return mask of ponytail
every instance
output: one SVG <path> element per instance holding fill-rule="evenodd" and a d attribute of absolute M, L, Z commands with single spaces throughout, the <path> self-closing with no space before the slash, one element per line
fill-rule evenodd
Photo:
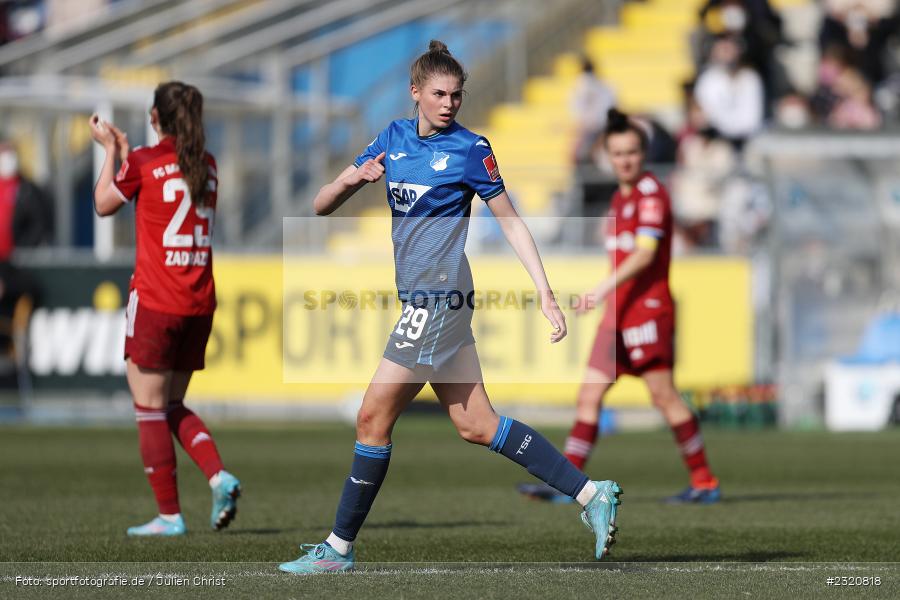
<path fill-rule="evenodd" d="M 176 81 L 159 84 L 155 92 L 154 104 L 159 116 L 159 122 L 162 132 L 175 136 L 176 154 L 182 177 L 187 183 L 194 206 L 202 206 L 205 202 L 208 173 L 208 166 L 205 154 L 205 135 L 202 122 L 203 96 L 196 87 Z"/>
<path fill-rule="evenodd" d="M 646 151 L 649 141 L 647 131 L 626 114 L 615 108 L 610 108 L 607 114 L 607 124 L 602 138 L 605 144 L 611 135 L 629 132 L 635 133 L 639 139 L 642 151 Z"/>
<path fill-rule="evenodd" d="M 446 45 L 438 40 L 431 40 L 427 51 L 418 57 L 412 64 L 410 68 L 410 84 L 421 89 L 432 75 L 449 75 L 457 78 L 460 86 L 464 85 L 468 75 L 462 65 L 451 53 Z"/>

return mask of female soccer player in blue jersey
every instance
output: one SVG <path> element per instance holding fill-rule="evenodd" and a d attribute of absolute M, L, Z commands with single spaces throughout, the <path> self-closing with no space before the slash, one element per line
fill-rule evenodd
<path fill-rule="evenodd" d="M 534 282 L 541 299 L 542 312 L 554 328 L 549 340 L 554 344 L 566 335 L 565 319 L 554 298 L 532 236 L 510 202 L 488 141 L 454 122 L 463 98 L 464 69 L 442 42 L 432 41 L 428 50 L 411 65 L 410 91 L 417 108 L 417 118 L 395 121 L 382 131 L 358 158 L 331 183 L 323 186 L 313 201 L 317 214 L 329 215 L 366 184 L 386 178 L 387 200 L 391 210 L 397 288 L 404 310 L 390 337 L 383 357 L 366 392 L 357 417 L 357 440 L 351 469 L 339 503 L 333 531 L 323 543 L 303 545 L 304 553 L 297 560 L 279 565 L 281 570 L 299 574 L 349 570 L 354 564 L 353 544 L 385 477 L 391 454 L 391 432 L 398 417 L 428 380 L 464 440 L 489 447 L 526 468 L 532 474 L 576 500 L 584 508 L 582 519 L 596 535 L 595 558 L 602 558 L 614 541 L 616 509 L 621 490 L 615 481 L 591 481 L 535 430 L 517 421 L 495 414 L 485 390 L 471 329 L 472 307 L 466 300 L 473 288 L 472 276 L 463 250 L 473 196 L 478 194 L 499 221 L 504 234 Z"/>

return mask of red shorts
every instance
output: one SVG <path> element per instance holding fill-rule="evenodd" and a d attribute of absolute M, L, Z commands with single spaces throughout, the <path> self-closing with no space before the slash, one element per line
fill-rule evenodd
<path fill-rule="evenodd" d="M 673 312 L 666 311 L 632 319 L 616 328 L 603 324 L 599 327 L 588 363 L 591 367 L 616 378 L 624 374 L 638 376 L 649 371 L 663 369 L 672 369 L 674 365 L 674 337 L 675 321 Z"/>
<path fill-rule="evenodd" d="M 145 368 L 163 370 L 194 371 L 204 369 L 206 345 L 211 332 L 213 315 L 189 316 L 176 315 L 154 311 L 140 306 L 133 295 L 126 312 L 127 325 L 124 356 L 131 359 L 135 364 Z"/>

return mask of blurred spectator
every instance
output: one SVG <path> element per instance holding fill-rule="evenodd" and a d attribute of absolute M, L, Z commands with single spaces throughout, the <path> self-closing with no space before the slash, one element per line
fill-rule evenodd
<path fill-rule="evenodd" d="M 879 84 L 885 77 L 885 56 L 891 37 L 896 36 L 900 27 L 900 19 L 896 0 L 825 0 L 826 13 L 819 36 L 820 49 L 824 52 L 829 47 L 841 47 L 847 51 L 849 63 L 857 68 L 873 86 Z"/>
<path fill-rule="evenodd" d="M 873 103 L 871 86 L 863 76 L 861 72 L 849 63 L 847 48 L 833 45 L 825 49 L 820 62 L 818 76 L 818 86 L 812 100 L 813 109 L 819 120 L 831 127 L 842 129 L 853 129 L 870 130 L 879 127 L 881 123 L 881 115 Z"/>
<path fill-rule="evenodd" d="M 0 2 L 0 18 L 2 22 L 0 28 L 1 42 L 6 43 L 32 34 L 43 28 L 45 19 L 44 12 L 44 2 L 37 0 L 8 0 Z"/>
<path fill-rule="evenodd" d="M 657 120 L 651 116 L 647 115 L 638 115 L 631 117 L 635 122 L 646 130 L 648 139 L 645 160 L 647 164 L 655 165 L 675 163 L 677 154 L 677 143 L 675 139 L 663 125 Z"/>
<path fill-rule="evenodd" d="M 52 243 L 53 235 L 53 211 L 51 201 L 41 189 L 27 178 L 20 174 L 18 167 L 18 157 L 15 149 L 10 143 L 0 142 L 0 262 L 7 262 L 16 247 L 34 247 Z"/>
<path fill-rule="evenodd" d="M 872 101 L 872 90 L 870 84 L 856 68 L 849 68 L 844 70 L 835 85 L 838 100 L 828 117 L 828 125 L 838 129 L 874 130 L 881 126 L 881 116 Z"/>
<path fill-rule="evenodd" d="M 775 109 L 775 119 L 778 125 L 786 129 L 802 129 L 808 127 L 812 120 L 811 110 L 807 99 L 799 93 L 791 92 L 780 99 Z"/>
<path fill-rule="evenodd" d="M 787 78 L 783 68 L 776 58 L 775 47 L 785 41 L 782 29 L 782 18 L 769 4 L 768 0 L 708 0 L 700 10 L 700 17 L 705 35 L 701 41 L 698 65 L 706 62 L 717 39 L 723 35 L 729 35 L 740 41 L 744 49 L 746 63 L 759 74 L 763 82 L 766 106 L 783 93 L 786 87 Z"/>
<path fill-rule="evenodd" d="M 15 343 L 17 327 L 16 323 L 25 318 L 25 324 L 38 295 L 38 288 L 27 273 L 10 262 L 10 258 L 16 246 L 34 246 L 52 243 L 52 211 L 48 199 L 36 185 L 19 173 L 17 153 L 11 144 L 0 142 L 0 354 L 8 354 Z"/>
<path fill-rule="evenodd" d="M 704 113 L 710 125 L 716 129 L 720 135 L 733 143 L 736 148 L 741 148 L 745 140 L 762 129 L 764 108 L 763 87 L 759 74 L 742 62 L 741 49 L 738 42 L 732 37 L 725 36 L 717 39 L 711 51 L 709 64 L 701 73 L 697 80 L 694 93 L 698 104 Z"/>
<path fill-rule="evenodd" d="M 817 80 L 817 87 L 811 99 L 811 107 L 816 117 L 821 121 L 825 121 L 838 101 L 837 93 L 835 89 L 837 81 L 843 71 L 848 68 L 848 50 L 838 45 L 830 45 L 822 52 L 818 67 Z"/>
<path fill-rule="evenodd" d="M 581 57 L 581 64 L 582 72 L 575 84 L 570 103 L 570 110 L 576 122 L 577 132 L 576 145 L 573 153 L 576 164 L 586 164 L 592 161 L 591 151 L 595 142 L 605 128 L 608 110 L 614 106 L 616 102 L 613 90 L 596 76 L 592 62 L 586 57 Z"/>
<path fill-rule="evenodd" d="M 714 128 L 710 127 L 705 114 L 693 96 L 692 89 L 688 88 L 686 92 L 686 124 L 678 134 L 678 160 L 679 168 L 672 176 L 673 208 L 681 228 L 681 237 L 687 247 L 712 246 L 716 244 L 716 221 L 719 216 L 722 185 L 736 165 L 735 153 L 730 143 L 720 138 Z"/>

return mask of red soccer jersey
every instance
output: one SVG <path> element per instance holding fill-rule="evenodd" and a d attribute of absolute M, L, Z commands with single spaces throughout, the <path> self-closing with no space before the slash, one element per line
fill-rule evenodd
<path fill-rule="evenodd" d="M 666 190 L 656 177 L 646 171 L 626 197 L 618 189 L 614 194 L 608 216 L 612 218 L 607 225 L 606 247 L 616 268 L 635 250 L 637 236 L 642 235 L 652 236 L 658 240 L 656 253 L 651 264 L 634 278 L 620 285 L 615 291 L 615 311 L 608 310 L 603 321 L 608 325 L 614 325 L 620 329 L 642 321 L 648 316 L 667 310 L 674 310 L 674 303 L 670 293 L 668 280 L 671 257 L 672 233 L 673 224 L 670 199 Z"/>
<path fill-rule="evenodd" d="M 213 314 L 216 304 L 212 265 L 211 241 L 217 195 L 217 174 L 215 161 L 210 153 L 205 154 L 209 170 L 207 191 L 204 206 L 194 207 L 186 181 L 182 179 L 176 153 L 174 139 L 168 136 L 155 146 L 137 149 L 129 154 L 113 184 L 125 202 L 136 198 L 136 261 L 131 286 L 136 291 L 139 304 L 155 311 L 184 316 Z"/>

